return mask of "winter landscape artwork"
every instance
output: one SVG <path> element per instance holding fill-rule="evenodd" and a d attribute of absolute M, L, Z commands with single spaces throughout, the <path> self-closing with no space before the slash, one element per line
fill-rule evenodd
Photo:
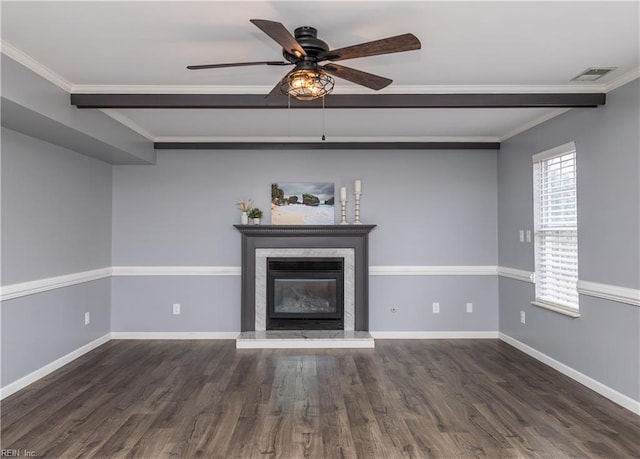
<path fill-rule="evenodd" d="M 273 183 L 271 189 L 271 224 L 278 225 L 323 225 L 334 224 L 334 183 L 308 183 L 288 182 L 286 183 Z"/>

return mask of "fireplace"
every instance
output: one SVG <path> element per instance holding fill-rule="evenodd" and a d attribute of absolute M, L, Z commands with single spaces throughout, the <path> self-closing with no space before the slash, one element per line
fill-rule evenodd
<path fill-rule="evenodd" d="M 306 258 L 267 258 L 267 297 L 266 330 L 344 330 L 344 258 Z"/>
<path fill-rule="evenodd" d="M 241 332 L 267 332 L 268 300 L 268 292 L 270 282 L 268 278 L 268 260 L 285 259 L 280 261 L 324 259 L 342 259 L 342 287 L 336 282 L 336 310 L 341 309 L 342 323 L 339 329 L 345 332 L 353 332 L 368 331 L 368 234 L 376 225 L 234 225 L 242 235 L 241 298 Z M 337 329 L 339 320 L 334 317 L 325 317 Z M 286 308 L 280 308 L 279 313 L 295 314 Z M 329 283 L 322 288 L 327 289 Z M 342 294 L 338 293 L 341 287 Z"/>

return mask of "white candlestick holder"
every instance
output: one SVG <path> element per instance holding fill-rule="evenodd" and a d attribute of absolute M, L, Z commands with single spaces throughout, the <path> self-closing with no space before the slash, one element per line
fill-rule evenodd
<path fill-rule="evenodd" d="M 340 225 L 346 225 L 348 224 L 346 216 L 346 209 L 347 201 L 345 200 L 341 200 L 341 220 Z"/>
<path fill-rule="evenodd" d="M 363 193 L 354 192 L 355 198 L 355 219 L 354 224 L 363 224 L 360 220 L 360 202 L 361 194 Z"/>

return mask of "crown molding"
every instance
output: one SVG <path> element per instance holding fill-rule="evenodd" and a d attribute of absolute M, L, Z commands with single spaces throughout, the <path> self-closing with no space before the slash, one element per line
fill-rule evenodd
<path fill-rule="evenodd" d="M 120 112 L 115 110 L 105 109 L 98 109 L 103 113 L 128 128 L 142 136 L 151 141 L 155 141 L 156 139 L 153 133 L 135 123 L 134 121 Z"/>
<path fill-rule="evenodd" d="M 637 67 L 621 75 L 614 80 L 608 83 L 604 84 L 604 92 L 608 93 L 619 87 L 632 81 L 636 79 L 640 78 L 640 67 Z"/>
<path fill-rule="evenodd" d="M 527 94 L 545 93 L 550 94 L 573 93 L 607 93 L 635 79 L 640 78 L 640 67 L 636 67 L 607 83 L 590 83 L 574 82 L 565 84 L 545 85 L 513 85 L 509 84 L 499 85 L 401 85 L 395 84 L 376 92 L 380 94 Z M 122 94 L 267 94 L 273 89 L 273 85 L 118 85 L 100 84 L 96 85 L 82 84 L 72 84 L 70 93 Z M 332 94 L 372 94 L 370 89 L 353 84 L 346 84 L 335 88 Z"/>
<path fill-rule="evenodd" d="M 4 40 L 0 41 L 1 48 L 1 52 L 15 61 L 26 67 L 38 75 L 52 83 L 70 94 L 73 88 L 73 84 L 51 69 L 34 59 L 30 56 Z"/>
<path fill-rule="evenodd" d="M 502 142 L 520 133 L 532 128 L 549 120 L 567 112 L 571 110 L 571 108 L 559 108 L 554 110 L 519 126 L 509 131 L 505 134 L 503 136 L 499 137 L 499 141 Z"/>
<path fill-rule="evenodd" d="M 560 85 L 393 85 L 374 93 L 381 94 L 535 94 L 541 93 L 548 94 L 576 93 L 585 94 L 605 92 L 606 86 L 601 84 L 580 84 L 575 83 Z M 96 94 L 238 94 L 266 95 L 272 90 L 272 86 L 264 85 L 249 85 L 243 86 L 231 85 L 92 85 L 77 84 L 72 86 L 72 93 L 77 94 L 91 93 Z M 371 89 L 354 85 L 336 87 L 331 94 L 373 94 Z"/>

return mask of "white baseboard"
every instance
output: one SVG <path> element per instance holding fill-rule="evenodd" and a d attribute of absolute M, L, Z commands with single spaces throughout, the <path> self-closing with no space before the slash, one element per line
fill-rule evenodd
<path fill-rule="evenodd" d="M 374 339 L 497 339 L 500 334 L 496 331 L 370 331 L 370 333 Z"/>
<path fill-rule="evenodd" d="M 5 386 L 0 389 L 0 400 L 9 396 L 31 384 L 69 363 L 87 353 L 104 344 L 110 340 L 110 333 L 103 336 L 65 355 L 33 372 Z"/>
<path fill-rule="evenodd" d="M 525 344 L 503 333 L 499 333 L 499 339 L 507 343 L 528 355 L 551 367 L 619 405 L 631 411 L 636 414 L 640 415 L 640 402 L 633 399 L 580 372 Z"/>
<path fill-rule="evenodd" d="M 111 332 L 111 339 L 132 340 L 215 340 L 236 339 L 240 332 Z"/>

